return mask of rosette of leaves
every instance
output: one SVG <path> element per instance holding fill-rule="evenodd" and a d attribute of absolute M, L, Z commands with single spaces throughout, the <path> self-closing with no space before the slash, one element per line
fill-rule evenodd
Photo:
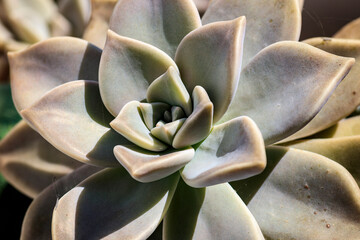
<path fill-rule="evenodd" d="M 309 238 L 310 231 L 297 232 L 298 221 L 269 228 L 252 206 L 260 206 L 267 202 L 280 204 L 284 210 L 276 216 L 265 210 L 259 212 L 283 219 L 300 216 L 309 198 L 303 198 L 298 188 L 304 189 L 304 181 L 327 183 L 326 188 L 314 188 L 311 200 L 319 204 L 331 206 L 329 216 L 336 220 L 337 228 L 322 227 L 317 230 L 320 239 L 330 233 L 337 236 L 352 236 L 359 228 L 354 214 L 359 211 L 359 190 L 348 171 L 325 157 L 304 151 L 276 147 L 264 148 L 293 134 L 307 124 L 320 110 L 354 63 L 354 59 L 332 55 L 304 43 L 280 40 L 298 40 L 300 28 L 299 1 L 272 1 L 261 10 L 257 6 L 263 1 L 213 1 L 201 20 L 193 1 L 137 1 L 123 0 L 118 2 L 112 16 L 105 46 L 103 51 L 83 40 L 72 38 L 56 38 L 44 41 L 24 51 L 10 55 L 12 89 L 15 106 L 25 119 L 0 144 L 2 171 L 12 177 L 14 183 L 36 196 L 42 188 L 40 178 L 48 178 L 54 170 L 68 171 L 75 168 L 73 158 L 85 164 L 46 188 L 32 203 L 24 220 L 22 239 L 50 238 L 51 233 L 54 239 L 124 239 L 147 239 L 162 221 L 163 239 L 261 239 L 265 237 L 280 238 L 285 236 Z M 303 228 L 323 226 L 323 222 L 305 218 Z M 344 188 L 341 197 L 329 198 L 339 186 Z M 21 181 L 26 174 L 38 177 L 33 181 Z M 353 231 L 338 231 L 346 225 Z M 26 161 L 26 157 L 37 160 L 35 164 Z M 248 211 L 239 194 L 252 211 Z M 227 182 L 232 181 L 237 193 Z M 331 173 L 323 177 L 325 169 Z M 292 205 L 284 207 L 289 199 Z M 18 141 L 26 136 L 28 141 Z M 58 149 L 51 148 L 47 141 Z M 264 172 L 266 157 L 268 164 Z"/>

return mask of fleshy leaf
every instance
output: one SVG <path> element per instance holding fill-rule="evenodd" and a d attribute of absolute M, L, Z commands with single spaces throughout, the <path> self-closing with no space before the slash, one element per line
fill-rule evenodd
<path fill-rule="evenodd" d="M 169 69 L 162 75 L 151 83 L 147 90 L 146 97 L 148 102 L 164 102 L 169 104 L 173 106 L 178 106 L 182 108 L 188 117 L 192 111 L 192 102 L 189 93 L 185 87 L 177 71 L 174 67 L 169 67 Z"/>
<path fill-rule="evenodd" d="M 360 30 L 359 32 L 360 24 L 360 18 L 357 18 L 346 25 L 337 32 L 334 36 L 334 38 L 338 38 L 355 39 L 359 39 L 360 41 Z"/>
<path fill-rule="evenodd" d="M 43 40 L 50 37 L 48 23 L 51 18 L 56 12 L 56 8 L 54 2 L 47 0 L 34 0 L 30 1 L 24 0 L 4 0 L 2 1 L 6 16 L 10 23 L 13 29 L 20 38 L 27 42 L 34 43 Z"/>
<path fill-rule="evenodd" d="M 101 50 L 85 41 L 80 39 L 65 37 L 59 37 L 47 40 L 37 44 L 21 52 L 13 53 L 9 53 L 9 59 L 11 71 L 11 84 L 13 97 L 16 108 L 19 112 L 24 109 L 29 107 L 38 100 L 50 90 L 64 83 L 79 79 L 94 80 L 98 80 L 98 67 L 101 54 Z"/>
<path fill-rule="evenodd" d="M 62 197 L 59 201 L 53 215 L 52 229 L 53 233 L 53 239 L 99 239 L 103 238 L 114 239 L 145 239 L 150 236 L 162 219 L 166 211 L 171 200 L 177 184 L 179 175 L 175 174 L 167 178 L 150 183 L 141 183 L 131 178 L 125 169 L 121 168 L 116 168 L 102 171 L 85 180 Z"/>
<path fill-rule="evenodd" d="M 99 71 L 99 79 L 101 95 L 104 103 L 109 111 L 113 116 L 117 116 L 124 105 L 132 100 L 143 101 L 146 97 L 146 91 L 150 83 L 164 73 L 171 66 L 177 69 L 175 62 L 170 57 L 160 50 L 148 44 L 132 39 L 120 36 L 110 30 L 108 30 L 107 41 L 101 59 Z"/>
<path fill-rule="evenodd" d="M 181 110 L 183 109 L 177 106 L 172 106 L 171 109 L 171 115 L 172 121 L 176 121 L 177 120 L 185 117 L 186 116 L 183 110 Z"/>
<path fill-rule="evenodd" d="M 23 223 L 21 233 L 21 240 L 46 239 L 51 239 L 51 222 L 54 208 L 57 202 L 63 195 L 89 176 L 102 169 L 88 165 L 84 165 L 68 175 L 65 176 L 54 182 L 49 186 L 32 202 L 27 211 Z"/>
<path fill-rule="evenodd" d="M 264 143 L 260 131 L 252 120 L 247 117 L 239 117 L 219 125 L 215 126 L 208 137 L 201 143 L 197 149 L 193 160 L 187 164 L 182 172 L 182 177 L 187 184 L 194 187 L 202 187 L 247 178 L 257 174 L 263 171 L 266 165 L 266 160 Z"/>
<path fill-rule="evenodd" d="M 158 180 L 168 176 L 181 168 L 193 158 L 194 154 L 194 149 L 190 147 L 185 149 L 180 150 L 176 150 L 172 149 L 161 153 L 157 153 L 151 152 L 137 147 L 117 146 L 114 149 L 115 156 L 121 164 L 125 167 L 132 177 L 138 181 L 143 182 L 149 182 Z"/>
<path fill-rule="evenodd" d="M 293 40 L 297 41 L 299 39 L 301 27 L 301 16 L 298 0 L 222 0 L 212 0 L 202 19 L 203 24 L 206 24 L 218 21 L 232 20 L 240 16 L 245 16 L 247 20 L 246 33 L 244 41 L 244 47 L 243 66 L 244 68 L 259 51 L 268 46 L 279 41 L 288 40 Z"/>
<path fill-rule="evenodd" d="M 311 136 L 311 138 L 335 138 L 351 136 L 360 135 L 360 116 L 354 116 L 354 117 L 343 119 L 333 126 L 323 131 Z"/>
<path fill-rule="evenodd" d="M 213 120 L 213 105 L 208 96 L 204 88 L 200 86 L 196 86 L 193 91 L 192 95 L 193 105 L 193 111 L 189 117 L 186 120 L 180 129 L 175 136 L 173 141 L 172 146 L 177 149 L 192 145 L 197 143 L 204 139 L 210 132 L 212 126 Z"/>
<path fill-rule="evenodd" d="M 326 103 L 317 115 L 303 128 L 288 138 L 283 141 L 287 141 L 300 138 L 311 135 L 324 129 L 336 123 L 336 122 L 352 113 L 360 103 L 360 83 L 359 79 L 360 73 L 360 40 L 350 40 L 326 38 L 312 38 L 304 42 L 325 51 L 336 55 L 355 58 L 355 63 L 349 73 L 339 85 Z"/>
<path fill-rule="evenodd" d="M 263 183 L 258 191 L 248 204 L 248 207 L 257 221 L 264 235 L 269 239 L 317 239 L 321 240 L 336 239 L 357 239 L 360 229 L 360 190 L 353 178 L 346 169 L 337 163 L 317 154 L 305 151 L 285 148 L 270 148 L 268 151 L 268 162 L 275 161 L 279 161 L 277 165 Z M 248 189 L 253 185 L 248 185 L 243 187 Z M 257 175 L 254 180 L 258 179 Z"/>
<path fill-rule="evenodd" d="M 170 145 L 172 144 L 174 136 L 181 127 L 185 121 L 186 119 L 187 118 L 183 118 L 175 121 L 170 122 L 160 126 L 151 129 L 151 134 L 160 140 Z"/>
<path fill-rule="evenodd" d="M 91 13 L 91 2 L 93 1 L 85 0 L 59 0 L 59 8 L 61 13 L 68 19 L 69 19 L 73 26 L 73 35 L 77 37 L 81 37 L 83 33 L 85 28 L 89 21 Z"/>
<path fill-rule="evenodd" d="M 148 128 L 150 130 L 155 127 L 156 123 L 163 118 L 163 115 L 166 110 L 170 108 L 171 107 L 167 104 L 160 102 L 156 102 L 152 103 L 140 103 L 139 107 L 141 111 L 142 117 L 144 121 L 144 122 Z"/>
<path fill-rule="evenodd" d="M 197 8 L 201 16 L 202 15 L 203 15 L 207 8 L 209 4 L 210 0 L 192 0 L 194 1 Z"/>
<path fill-rule="evenodd" d="M 174 57 L 177 46 L 184 37 L 186 35 L 193 30 L 201 26 L 201 21 L 195 5 L 192 0 L 175 0 L 171 1 L 157 0 L 147 1 L 149 0 L 139 0 L 135 1 L 129 0 L 122 0 L 117 3 L 110 22 L 110 29 L 123 36 L 135 39 L 152 45 L 167 53 L 170 57 Z"/>
<path fill-rule="evenodd" d="M 196 85 L 200 85 L 205 89 L 214 105 L 214 122 L 217 122 L 226 111 L 234 95 L 240 74 L 241 68 L 242 48 L 246 21 L 243 16 L 232 21 L 220 22 L 215 23 L 196 29 L 185 37 L 177 49 L 175 60 L 181 73 L 181 77 L 188 91 L 191 93 Z"/>
<path fill-rule="evenodd" d="M 24 117 L 44 138 L 61 151 L 75 159 L 88 164 L 103 166 L 120 166 L 113 154 L 113 147 L 120 144 L 132 144 L 110 128 L 109 123 L 113 118 L 107 111 L 101 101 L 97 82 L 93 81 L 81 81 L 79 80 L 66 83 L 50 91 L 42 98 L 31 107 L 21 112 Z"/>
<path fill-rule="evenodd" d="M 329 158 L 339 163 L 348 170 L 355 179 L 360 187 L 360 163 L 359 159 L 360 153 L 360 136 L 350 136 L 348 137 L 343 137 L 320 139 L 311 139 L 307 140 L 290 142 L 287 146 L 298 149 L 314 152 Z"/>
<path fill-rule="evenodd" d="M 354 59 L 341 57 L 327 53 L 304 43 L 285 41 L 271 45 L 263 50 L 243 69 L 236 94 L 228 110 L 220 122 L 224 122 L 238 116 L 245 115 L 253 119 L 260 129 L 266 144 L 271 144 L 289 136 L 303 127 L 318 113 L 333 91 L 348 72 L 354 63 Z"/>
<path fill-rule="evenodd" d="M 70 173 L 83 164 L 69 157 L 56 149 L 41 137 L 37 132 L 33 130 L 22 120 L 20 123 L 16 125 L 0 143 L 0 171 L 10 184 L 26 195 L 32 198 L 36 197 L 43 189 L 52 184 L 55 178 L 59 178 Z"/>
<path fill-rule="evenodd" d="M 240 239 L 263 240 L 264 238 L 255 219 L 242 201 L 228 183 L 223 184 L 200 189 L 195 189 L 188 186 L 183 182 L 179 181 L 176 191 L 168 211 L 164 219 L 163 232 L 164 236 L 164 240 L 201 240 L 205 239 L 210 240 L 215 240 L 219 239 L 226 240 Z"/>
<path fill-rule="evenodd" d="M 136 101 L 131 101 L 124 106 L 117 117 L 110 123 L 111 127 L 119 133 L 124 137 L 133 143 L 147 150 L 159 152 L 167 149 L 167 145 L 158 140 L 151 135 L 150 131 L 145 124 L 140 113 L 140 102 Z"/>

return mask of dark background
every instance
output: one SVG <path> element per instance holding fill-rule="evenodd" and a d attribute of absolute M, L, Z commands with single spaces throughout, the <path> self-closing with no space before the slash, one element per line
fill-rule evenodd
<path fill-rule="evenodd" d="M 318 37 L 322 36 L 331 37 L 335 33 L 343 26 L 349 22 L 355 19 L 360 17 L 360 0 L 305 0 L 304 6 L 302 14 L 302 31 L 300 39 L 302 40 L 313 37 Z"/>

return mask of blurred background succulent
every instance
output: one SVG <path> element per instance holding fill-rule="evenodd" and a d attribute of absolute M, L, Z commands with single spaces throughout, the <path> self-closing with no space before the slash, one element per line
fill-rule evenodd
<path fill-rule="evenodd" d="M 52 0 L 1 0 L 0 3 L 0 140 L 21 119 L 13 105 L 9 83 L 9 69 L 7 57 L 7 52 L 20 50 L 25 48 L 36 42 L 40 41 L 53 36 L 66 35 L 73 35 L 80 36 L 89 19 L 90 13 L 90 0 L 77 0 L 73 1 L 63 0 L 55 2 Z M 17 211 L 21 211 L 22 207 L 20 206 L 16 209 L 12 209 L 12 214 L 7 214 L 8 212 L 5 207 L 1 207 L 2 216 L 13 222 L 17 219 Z M 0 194 L 4 188 L 6 193 L 15 193 L 7 184 L 0 174 Z M 10 229 L 19 229 L 15 224 L 7 226 L 2 224 L 2 231 L 6 231 Z M 7 199 L 1 198 L 0 202 L 1 206 L 9 205 Z M 21 198 L 26 203 L 27 199 Z"/>
<path fill-rule="evenodd" d="M 91 4 L 91 0 L 78 0 L 72 1 L 66 0 L 62 0 L 55 2 L 52 0 L 1 0 L 0 3 L 1 9 L 0 20 L 0 49 L 2 62 L 0 78 L 3 82 L 7 80 L 6 74 L 8 70 L 6 64 L 6 53 L 9 51 L 21 50 L 34 43 L 55 36 L 71 35 L 80 37 L 83 33 L 86 26 L 90 18 Z"/>
<path fill-rule="evenodd" d="M 20 50 L 26 48 L 32 44 L 50 37 L 64 35 L 81 36 L 87 32 L 90 27 L 93 29 L 99 27 L 88 24 L 99 18 L 106 19 L 106 14 L 108 17 L 112 14 L 103 11 L 99 14 L 100 9 L 107 9 L 110 1 L 102 0 L 62 0 L 58 1 L 48 0 L 14 0 L 16 1 L 1 0 L 0 3 L 0 113 L 0 139 L 21 119 L 14 106 L 12 101 L 9 83 L 9 73 L 7 56 L 7 52 Z M 2 216 L 15 224 L 3 225 L 0 232 L 14 229 L 19 229 L 15 223 L 17 212 L 22 209 L 19 205 L 17 209 L 1 207 Z M 13 199 L 17 196 L 15 191 L 10 187 L 0 175 L 0 193 L 4 186 L 6 195 Z M 90 32 L 85 35 L 88 40 L 96 43 L 96 35 Z M 9 205 L 7 199 L 0 198 L 0 202 L 1 206 Z M 26 198 L 22 197 L 24 203 L 28 202 Z"/>
<path fill-rule="evenodd" d="M 26 215 L 22 231 L 22 239 L 50 239 L 51 219 L 53 220 L 53 239 L 81 238 L 124 237 L 163 239 L 284 239 L 353 239 L 359 231 L 360 191 L 351 173 L 357 178 L 357 170 L 353 162 L 339 160 L 347 169 L 325 157 L 335 158 L 335 152 L 307 149 L 293 142 L 280 146 L 263 147 L 280 141 L 284 142 L 315 133 L 335 123 L 355 109 L 357 99 L 353 93 L 357 75 L 357 61 L 347 76 L 357 56 L 358 45 L 323 39 L 306 40 L 307 44 L 281 40 L 298 40 L 300 33 L 300 1 L 211 1 L 201 21 L 192 1 L 152 2 L 123 0 L 118 2 L 112 17 L 104 51 L 83 40 L 71 38 L 56 38 L 44 41 L 20 53 L 11 54 L 11 75 L 13 96 L 16 107 L 26 121 L 21 121 L 0 144 L 1 170 L 10 182 L 27 195 L 35 198 Z M 106 32 L 106 17 L 95 21 Z M 352 58 L 344 58 L 328 54 L 309 45 L 321 48 L 326 51 Z M 101 48 L 104 43 L 104 36 L 94 42 Z M 316 119 L 327 119 L 326 124 L 319 126 Z M 309 125 L 296 137 L 296 133 L 310 121 Z M 348 129 L 355 125 L 347 123 L 341 129 Z M 354 147 L 355 142 L 348 140 L 348 148 Z M 347 156 L 356 156 L 356 151 L 352 150 Z M 163 218 L 163 224 L 151 235 Z M 293 148 L 309 150 L 321 155 Z M 236 192 L 225 182 L 230 182 Z M 349 102 L 344 108 L 343 100 Z M 357 134 L 352 130 L 346 134 Z"/>

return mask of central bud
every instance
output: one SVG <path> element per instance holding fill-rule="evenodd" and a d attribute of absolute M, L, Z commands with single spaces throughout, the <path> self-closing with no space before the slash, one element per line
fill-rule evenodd
<path fill-rule="evenodd" d="M 165 103 L 156 102 L 154 103 L 140 103 L 140 108 L 143 120 L 145 124 L 150 131 L 153 136 L 165 143 L 169 145 L 172 145 L 173 140 L 176 134 L 181 127 L 185 121 L 187 117 L 181 107 L 175 106 L 171 106 Z"/>
<path fill-rule="evenodd" d="M 149 86 L 146 93 L 146 102 L 131 101 L 124 106 L 117 117 L 111 124 L 112 127 L 130 141 L 141 147 L 151 151 L 161 152 L 170 147 L 178 149 L 193 145 L 201 141 L 209 134 L 212 127 L 213 119 L 213 105 L 203 87 L 197 86 L 193 89 L 191 97 L 188 91 L 181 80 L 178 70 L 171 66 L 165 73 L 153 81 Z"/>

